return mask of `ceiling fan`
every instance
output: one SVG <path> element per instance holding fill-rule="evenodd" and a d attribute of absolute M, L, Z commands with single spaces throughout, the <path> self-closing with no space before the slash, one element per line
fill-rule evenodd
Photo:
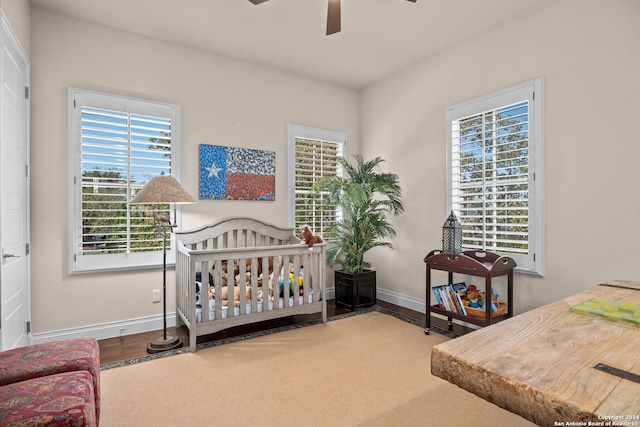
<path fill-rule="evenodd" d="M 328 35 L 336 33 L 341 31 L 341 21 L 340 4 L 340 0 L 328 0 L 327 28 L 326 34 Z M 255 5 L 257 5 L 265 2 L 269 0 L 248 0 Z M 412 2 L 416 2 L 416 0 L 406 0 Z"/>

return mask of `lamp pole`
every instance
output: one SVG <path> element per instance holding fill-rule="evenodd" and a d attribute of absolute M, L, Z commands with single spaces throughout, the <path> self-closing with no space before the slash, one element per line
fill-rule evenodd
<path fill-rule="evenodd" d="M 166 263 L 166 259 L 167 257 L 166 252 L 167 230 L 167 226 L 163 223 L 163 275 L 163 326 L 164 332 L 163 337 L 166 342 L 167 338 L 167 322 L 166 318 L 167 314 L 167 305 L 166 301 L 167 299 L 166 290 L 167 286 Z"/>
<path fill-rule="evenodd" d="M 169 336 L 167 333 L 167 296 L 166 292 L 167 286 L 167 273 L 166 269 L 167 245 L 167 236 L 168 232 L 173 226 L 170 221 L 170 216 L 161 214 L 154 217 L 161 224 L 163 243 L 163 336 L 152 342 L 148 345 L 147 350 L 148 353 L 155 353 L 168 350 L 175 349 L 182 347 L 182 340 L 178 337 Z"/>

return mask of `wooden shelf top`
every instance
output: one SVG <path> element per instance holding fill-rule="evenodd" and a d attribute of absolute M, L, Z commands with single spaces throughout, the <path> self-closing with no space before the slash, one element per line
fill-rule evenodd
<path fill-rule="evenodd" d="M 486 251 L 473 250 L 460 253 L 450 253 L 439 250 L 433 250 L 424 258 L 424 262 L 433 268 L 442 269 L 455 269 L 459 271 L 480 272 L 484 273 L 508 271 L 516 267 L 516 262 L 510 257 L 497 255 L 499 254 Z"/>

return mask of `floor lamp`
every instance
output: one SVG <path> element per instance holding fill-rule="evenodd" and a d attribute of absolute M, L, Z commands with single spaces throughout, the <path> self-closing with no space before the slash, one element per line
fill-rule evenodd
<path fill-rule="evenodd" d="M 167 176 L 163 174 L 152 178 L 147 183 L 135 196 L 129 204 L 176 204 L 195 203 L 195 201 L 173 177 Z M 169 215 L 159 214 L 154 214 L 154 224 L 158 229 L 163 240 L 163 319 L 164 323 L 163 332 L 163 336 L 151 342 L 147 348 L 147 353 L 155 353 L 182 347 L 182 340 L 178 337 L 172 337 L 167 334 L 166 291 L 166 248 L 167 236 L 172 228 L 176 226 L 174 217 L 174 224 L 171 223 Z"/>

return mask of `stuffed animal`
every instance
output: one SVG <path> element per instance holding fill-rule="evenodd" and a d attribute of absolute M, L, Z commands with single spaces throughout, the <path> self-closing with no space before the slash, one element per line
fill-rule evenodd
<path fill-rule="evenodd" d="M 306 225 L 302 227 L 301 236 L 302 239 L 308 246 L 311 250 L 313 248 L 314 244 L 319 243 L 323 243 L 323 239 L 319 236 L 318 235 L 314 235 L 309 226 Z"/>
<path fill-rule="evenodd" d="M 254 262 L 255 260 L 255 265 L 257 269 L 257 274 L 263 274 L 264 263 L 265 259 L 267 266 L 269 274 L 273 271 L 273 255 L 268 257 L 246 258 L 245 263 L 245 271 L 254 273 Z M 234 270 L 234 274 L 236 275 L 239 273 L 239 269 L 237 266 Z"/>
<path fill-rule="evenodd" d="M 284 296 L 284 291 L 285 281 L 288 281 L 289 288 L 290 292 L 290 295 L 294 295 L 295 289 L 294 283 L 295 281 L 295 274 L 293 273 L 294 269 L 293 264 L 290 264 L 289 272 L 288 277 L 284 274 L 280 276 L 279 292 L 279 296 L 282 297 Z M 299 294 L 302 295 L 304 294 L 304 278 L 302 272 L 302 268 L 298 277 L 298 284 Z"/>
<path fill-rule="evenodd" d="M 298 278 L 299 284 L 299 294 L 302 295 L 304 294 L 304 279 L 302 275 L 301 274 Z M 290 273 L 289 276 L 289 283 L 292 284 L 294 283 L 295 277 L 293 273 Z M 293 286 L 291 289 L 292 293 L 293 291 Z"/>
<path fill-rule="evenodd" d="M 240 305 L 240 286 L 233 286 L 233 297 L 235 307 Z M 221 295 L 222 305 L 225 306 L 228 304 L 228 286 L 221 287 Z M 246 297 L 248 300 L 251 299 L 252 292 L 250 287 L 246 286 Z M 215 298 L 215 287 L 211 287 L 209 294 L 209 300 Z"/>
<path fill-rule="evenodd" d="M 484 299 L 480 295 L 480 294 L 475 286 L 470 285 L 466 293 L 466 298 L 468 302 L 468 306 L 472 308 L 481 308 L 484 304 Z"/>
<path fill-rule="evenodd" d="M 263 273 L 260 273 L 258 277 L 257 284 L 258 287 L 262 287 L 263 283 Z"/>
<path fill-rule="evenodd" d="M 252 277 L 251 272 L 246 272 L 245 278 L 245 282 L 248 286 L 249 285 L 252 283 Z M 240 276 L 239 274 L 235 276 L 235 283 L 239 284 L 240 282 Z"/>
<path fill-rule="evenodd" d="M 492 288 L 491 306 L 491 310 L 494 312 L 497 311 L 498 307 L 498 299 L 499 295 L 497 291 L 496 290 Z M 483 292 L 481 293 L 481 297 L 485 302 L 486 300 L 486 294 L 487 293 Z M 484 303 L 481 308 L 485 309 Z"/>

